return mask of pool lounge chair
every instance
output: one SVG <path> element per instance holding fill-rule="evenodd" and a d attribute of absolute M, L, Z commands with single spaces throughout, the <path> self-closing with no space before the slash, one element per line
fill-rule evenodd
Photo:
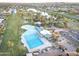
<path fill-rule="evenodd" d="M 47 47 L 46 50 L 49 51 L 53 48 L 51 47 Z"/>
<path fill-rule="evenodd" d="M 32 55 L 35 56 L 39 55 L 40 54 L 40 50 L 32 52 Z"/>
<path fill-rule="evenodd" d="M 26 56 L 33 56 L 32 53 L 27 53 Z"/>
<path fill-rule="evenodd" d="M 46 53 L 47 51 L 48 50 L 44 49 L 40 52 L 42 53 Z"/>

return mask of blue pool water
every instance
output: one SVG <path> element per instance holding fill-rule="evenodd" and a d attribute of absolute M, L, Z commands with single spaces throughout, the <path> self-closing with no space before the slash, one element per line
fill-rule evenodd
<path fill-rule="evenodd" d="M 30 49 L 37 47 L 43 44 L 43 42 L 41 41 L 39 36 L 36 30 L 31 30 L 33 31 L 29 30 L 24 33 L 25 43 L 27 43 Z"/>

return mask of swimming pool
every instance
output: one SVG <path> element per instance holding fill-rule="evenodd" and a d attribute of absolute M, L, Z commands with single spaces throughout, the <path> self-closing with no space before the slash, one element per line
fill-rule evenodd
<path fill-rule="evenodd" d="M 37 47 L 43 44 L 43 42 L 41 41 L 39 36 L 37 32 L 35 31 L 26 31 L 24 35 L 25 42 L 27 43 L 30 49 L 33 48 Z"/>
<path fill-rule="evenodd" d="M 41 37 L 39 32 L 38 32 L 36 28 L 30 26 L 30 28 L 29 26 L 27 31 L 27 29 L 25 25 L 21 27 L 24 27 L 21 29 L 26 29 L 26 30 L 21 36 L 21 41 L 24 45 L 24 47 L 27 47 L 28 51 L 31 52 L 38 50 L 41 50 L 47 47 L 52 46 L 50 42 L 47 41 L 49 40 L 44 39 L 46 38 Z"/>

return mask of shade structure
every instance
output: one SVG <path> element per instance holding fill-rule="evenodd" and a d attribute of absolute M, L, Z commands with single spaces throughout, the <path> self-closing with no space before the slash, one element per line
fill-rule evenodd
<path fill-rule="evenodd" d="M 1 22 L 5 19 L 0 19 L 0 23 L 3 23 Z"/>
<path fill-rule="evenodd" d="M 42 30 L 40 33 L 44 35 L 48 34 L 51 35 L 51 33 L 47 30 Z"/>
<path fill-rule="evenodd" d="M 24 25 L 20 28 L 27 30 L 35 30 L 35 27 L 31 25 Z"/>

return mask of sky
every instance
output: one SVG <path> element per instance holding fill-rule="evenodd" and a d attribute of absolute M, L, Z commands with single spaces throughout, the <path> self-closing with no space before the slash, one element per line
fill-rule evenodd
<path fill-rule="evenodd" d="M 15 3 L 39 3 L 52 2 L 79 2 L 79 0 L 0 0 L 0 2 L 4 2 Z"/>

